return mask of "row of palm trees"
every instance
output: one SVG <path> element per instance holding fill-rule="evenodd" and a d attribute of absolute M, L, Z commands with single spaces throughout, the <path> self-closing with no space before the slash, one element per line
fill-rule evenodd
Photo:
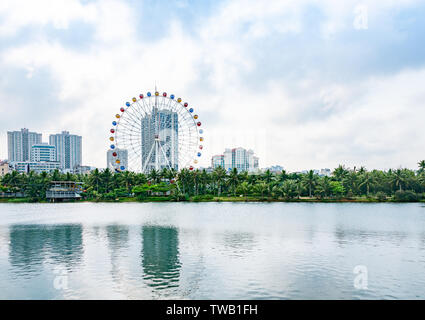
<path fill-rule="evenodd" d="M 22 192 L 33 198 L 43 198 L 51 181 L 82 181 L 86 197 L 101 197 L 107 194 L 112 197 L 116 194 L 131 196 L 133 187 L 148 184 L 167 184 L 173 192 L 189 196 L 196 196 L 201 197 L 205 195 L 224 196 L 248 196 L 281 198 L 310 197 L 324 198 L 331 197 L 355 197 L 377 195 L 392 196 L 397 192 L 408 191 L 417 194 L 425 193 L 425 159 L 418 163 L 419 169 L 415 171 L 408 169 L 373 170 L 369 171 L 363 167 L 351 169 L 341 165 L 334 170 L 331 176 L 320 176 L 312 170 L 305 173 L 289 173 L 284 170 L 278 173 L 274 173 L 268 170 L 258 173 L 238 172 L 236 168 L 227 173 L 222 167 L 215 168 L 211 173 L 205 170 L 193 170 L 183 169 L 179 171 L 171 169 L 153 170 L 148 174 L 128 172 L 115 173 L 108 169 L 102 170 L 96 169 L 89 174 L 62 174 L 57 170 L 51 173 L 37 173 L 20 174 L 14 171 L 5 175 L 1 180 L 1 192 Z"/>

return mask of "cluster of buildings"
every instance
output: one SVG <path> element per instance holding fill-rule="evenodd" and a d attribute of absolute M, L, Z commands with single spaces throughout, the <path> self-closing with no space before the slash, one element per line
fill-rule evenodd
<path fill-rule="evenodd" d="M 50 134 L 48 143 L 43 142 L 41 133 L 32 132 L 25 128 L 18 131 L 11 131 L 7 132 L 8 153 L 8 160 L 0 163 L 0 174 L 3 175 L 11 170 L 15 170 L 21 173 L 26 173 L 30 171 L 39 172 L 49 172 L 57 169 L 63 172 L 78 173 L 82 173 L 89 168 L 82 166 L 82 137 L 80 136 L 71 134 L 67 131 L 57 134 Z"/>
<path fill-rule="evenodd" d="M 213 156 L 211 160 L 211 165 L 212 169 L 219 167 L 224 168 L 227 172 L 235 168 L 240 172 L 245 171 L 251 172 L 258 171 L 259 167 L 259 157 L 255 156 L 253 150 L 247 150 L 243 148 L 239 147 L 234 149 L 226 148 L 223 154 Z"/>

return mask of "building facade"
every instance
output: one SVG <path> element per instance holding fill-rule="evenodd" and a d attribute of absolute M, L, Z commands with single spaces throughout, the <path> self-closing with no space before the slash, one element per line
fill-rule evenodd
<path fill-rule="evenodd" d="M 281 166 L 279 165 L 275 165 L 273 166 L 272 166 L 268 168 L 267 169 L 274 173 L 280 173 L 285 169 Z"/>
<path fill-rule="evenodd" d="M 56 147 L 45 143 L 41 144 L 38 144 L 32 145 L 31 150 L 30 157 L 30 161 L 35 162 L 55 162 L 56 160 Z"/>
<path fill-rule="evenodd" d="M 64 171 L 73 171 L 76 167 L 81 166 L 82 162 L 82 137 L 80 136 L 71 134 L 67 131 L 63 131 L 62 133 L 58 134 L 50 135 L 49 139 L 50 145 L 55 146 L 56 150 L 56 161 L 60 163 L 60 168 Z"/>
<path fill-rule="evenodd" d="M 211 167 L 214 168 L 220 167 L 225 168 L 224 161 L 224 155 L 216 155 L 212 157 L 211 163 Z"/>
<path fill-rule="evenodd" d="M 111 170 L 113 170 L 118 167 L 124 167 L 124 171 L 128 169 L 128 150 L 126 149 L 115 148 L 115 149 L 107 151 L 107 167 Z M 116 165 L 115 160 L 119 159 L 120 163 L 119 165 Z M 112 155 L 116 152 L 116 156 Z"/>
<path fill-rule="evenodd" d="M 153 110 L 152 114 L 146 116 L 141 119 L 141 140 L 142 170 L 147 173 L 153 169 L 173 168 L 178 171 L 178 152 L 179 148 L 178 131 L 178 113 L 168 110 Z M 158 143 L 156 147 L 155 143 L 156 139 Z"/>
<path fill-rule="evenodd" d="M 90 166 L 85 166 L 81 165 L 74 168 L 73 173 L 78 174 L 88 174 L 97 168 Z"/>
<path fill-rule="evenodd" d="M 34 132 L 30 132 L 28 129 L 24 128 L 19 131 L 11 131 L 7 132 L 8 138 L 8 159 L 10 162 L 19 161 L 29 161 L 30 159 L 31 149 L 32 145 L 38 144 L 42 143 L 42 134 Z"/>
<path fill-rule="evenodd" d="M 8 173 L 9 173 L 10 169 L 9 168 L 9 163 L 6 161 L 0 161 L 0 176 L 2 177 Z"/>
<path fill-rule="evenodd" d="M 17 171 L 20 173 L 28 173 L 32 171 L 39 173 L 44 172 L 51 172 L 57 169 L 60 169 L 60 163 L 58 162 L 43 162 L 24 161 L 22 162 L 11 162 L 11 167 L 12 165 L 13 170 Z"/>
<path fill-rule="evenodd" d="M 243 171 L 247 171 L 251 172 L 259 169 L 259 158 L 255 156 L 253 151 L 244 149 L 245 148 L 238 148 L 234 148 L 232 149 L 226 148 L 223 155 L 217 155 L 212 157 L 212 168 L 216 168 L 219 166 L 223 167 L 227 172 L 235 168 L 240 172 Z"/>

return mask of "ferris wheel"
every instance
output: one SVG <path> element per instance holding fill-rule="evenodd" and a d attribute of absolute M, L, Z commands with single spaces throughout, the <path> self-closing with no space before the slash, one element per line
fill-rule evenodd
<path fill-rule="evenodd" d="M 116 172 L 125 171 L 130 171 L 148 173 L 152 170 L 173 169 L 177 171 L 187 167 L 192 171 L 202 155 L 203 131 L 199 117 L 188 103 L 172 94 L 168 96 L 166 92 L 160 93 L 156 90 L 155 93 L 147 92 L 146 96 L 141 93 L 138 98 L 133 97 L 130 102 L 126 102 L 124 106 L 120 108 L 120 112 L 116 114 L 110 130 L 111 136 L 109 136 L 111 160 L 108 159 L 108 166 L 113 168 Z"/>

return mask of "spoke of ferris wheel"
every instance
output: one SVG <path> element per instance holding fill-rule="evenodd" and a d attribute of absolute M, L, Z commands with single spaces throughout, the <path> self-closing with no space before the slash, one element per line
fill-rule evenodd
<path fill-rule="evenodd" d="M 146 159 L 146 161 L 144 165 L 142 164 L 143 166 L 142 171 L 144 172 L 146 171 L 146 167 L 149 162 L 150 159 L 154 148 L 155 146 L 155 142 L 154 145 L 153 143 L 150 151 Z"/>
<path fill-rule="evenodd" d="M 148 97 L 144 97 L 143 99 L 136 101 L 137 103 L 145 113 L 145 115 L 148 115 L 152 113 L 152 111 L 149 107 L 149 104 L 145 101 L 149 101 L 151 99 Z"/>
<path fill-rule="evenodd" d="M 141 145 L 141 140 L 136 137 L 135 139 L 127 137 L 124 139 L 121 140 L 123 141 L 117 143 L 117 147 L 122 148 L 127 148 L 132 147 L 130 148 L 134 149 L 135 153 L 138 154 L 140 153 L 140 150 L 138 149 Z"/>
<path fill-rule="evenodd" d="M 137 152 L 136 152 L 135 148 L 134 148 L 131 146 L 124 146 L 126 147 L 122 149 L 124 149 L 128 151 L 128 152 L 136 157 L 140 157 L 139 153 Z M 133 153 L 130 152 L 133 151 Z"/>
<path fill-rule="evenodd" d="M 130 113 L 125 113 L 121 118 L 120 124 L 121 122 L 125 122 L 132 127 L 142 128 L 141 127 L 141 122 L 134 119 Z"/>
<path fill-rule="evenodd" d="M 125 111 L 126 113 L 122 115 L 123 119 L 126 119 L 127 115 L 134 123 L 137 123 L 140 127 L 141 125 L 141 119 L 135 114 L 134 113 L 134 109 L 133 109 L 130 107 Z"/>
<path fill-rule="evenodd" d="M 144 103 L 141 104 L 140 101 L 136 101 L 137 106 L 141 113 L 142 115 L 144 112 L 144 117 L 148 115 L 149 114 L 151 113 L 149 112 L 145 109 Z"/>
<path fill-rule="evenodd" d="M 151 97 L 146 97 L 148 98 L 145 98 L 141 100 L 143 104 L 146 108 L 147 112 L 147 115 L 152 115 L 152 110 Z"/>
<path fill-rule="evenodd" d="M 135 155 L 133 155 L 128 158 L 128 167 L 134 170 L 138 170 L 140 168 L 141 170 L 141 164 L 140 157 Z"/>
<path fill-rule="evenodd" d="M 135 124 L 131 122 L 131 123 L 127 121 L 121 123 L 124 124 L 119 128 L 117 128 L 117 133 L 120 134 L 120 128 L 122 132 L 131 133 L 129 134 L 139 135 L 141 131 L 141 127 L 136 125 Z"/>
<path fill-rule="evenodd" d="M 137 134 L 140 132 L 141 129 L 142 128 L 132 123 L 128 122 L 128 120 L 122 120 L 117 126 L 117 133 L 119 133 L 121 129 L 123 131 L 128 131 L 133 132 Z"/>
<path fill-rule="evenodd" d="M 125 140 L 121 143 L 117 144 L 117 147 L 121 149 L 125 149 L 130 150 L 130 148 L 137 154 L 139 155 L 140 153 L 140 149 L 138 149 L 141 145 L 140 140 L 135 140 L 137 139 L 132 140 L 131 139 L 127 140 L 129 141 Z"/>
<path fill-rule="evenodd" d="M 195 118 L 194 120 L 187 109 L 181 109 L 184 108 L 181 104 L 175 100 L 168 99 L 170 100 L 169 104 L 171 107 L 171 111 L 176 112 L 184 119 L 183 123 L 193 124 L 192 123 L 196 125 Z M 171 102 L 171 101 L 174 102 L 174 105 L 171 105 Z M 184 111 L 182 110 L 186 110 L 186 112 Z"/>
<path fill-rule="evenodd" d="M 137 123 L 141 123 L 142 117 L 141 111 L 138 108 L 136 104 L 132 104 L 126 111 L 128 115 L 134 119 L 132 120 L 139 122 Z"/>
<path fill-rule="evenodd" d="M 161 150 L 164 157 L 164 159 L 166 162 L 169 168 L 170 170 L 171 168 L 171 167 L 169 163 L 171 161 L 167 160 L 167 157 L 161 145 L 159 143 L 159 146 Z"/>

